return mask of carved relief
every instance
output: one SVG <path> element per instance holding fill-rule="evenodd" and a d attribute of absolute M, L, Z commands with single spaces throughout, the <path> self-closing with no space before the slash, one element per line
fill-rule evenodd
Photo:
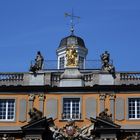
<path fill-rule="evenodd" d="M 125 136 L 127 137 L 123 139 L 126 140 L 140 140 L 140 133 L 136 132 L 137 133 L 129 133 L 129 136 Z"/>
<path fill-rule="evenodd" d="M 115 94 L 109 94 L 110 101 L 111 100 L 115 100 L 116 96 Z"/>
<path fill-rule="evenodd" d="M 44 101 L 45 99 L 45 98 L 44 94 L 39 94 L 38 97 L 39 97 L 39 101 Z"/>
<path fill-rule="evenodd" d="M 100 100 L 105 100 L 106 96 L 106 94 L 102 93 L 99 95 Z"/>
<path fill-rule="evenodd" d="M 30 94 L 29 97 L 29 101 L 34 101 L 35 97 L 35 95 L 34 94 Z"/>
<path fill-rule="evenodd" d="M 50 128 L 50 129 L 53 133 L 53 136 L 54 140 L 67 140 L 65 139 L 72 140 L 83 140 L 81 139 L 88 140 L 92 140 L 94 136 L 94 135 L 91 134 L 91 132 L 93 129 L 93 124 L 86 126 L 82 128 L 80 128 L 77 126 L 76 126 L 74 121 L 72 120 L 68 121 L 68 122 L 65 127 L 61 128 L 57 128 L 56 126 Z"/>

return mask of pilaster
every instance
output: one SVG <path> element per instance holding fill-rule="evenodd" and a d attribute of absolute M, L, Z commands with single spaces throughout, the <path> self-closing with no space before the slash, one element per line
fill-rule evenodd
<path fill-rule="evenodd" d="M 105 109 L 105 102 L 106 94 L 102 93 L 99 95 L 100 101 L 100 112 L 104 111 Z"/>
<path fill-rule="evenodd" d="M 29 101 L 29 110 L 33 108 L 33 103 L 35 98 L 35 94 L 30 94 L 28 99 Z"/>
<path fill-rule="evenodd" d="M 43 114 L 44 108 L 44 102 L 45 98 L 44 94 L 40 94 L 38 95 L 39 101 L 39 109 Z"/>
<path fill-rule="evenodd" d="M 112 121 L 116 120 L 115 119 L 115 101 L 116 95 L 112 93 L 113 94 L 109 94 L 110 106 L 110 112 L 112 115 Z"/>

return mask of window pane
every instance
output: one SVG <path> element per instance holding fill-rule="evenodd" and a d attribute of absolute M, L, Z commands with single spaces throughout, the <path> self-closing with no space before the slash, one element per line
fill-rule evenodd
<path fill-rule="evenodd" d="M 61 57 L 59 63 L 60 61 L 59 65 L 59 69 L 64 69 L 64 57 Z"/>
<path fill-rule="evenodd" d="M 140 118 L 140 98 L 130 98 L 129 101 L 129 105 L 128 103 L 129 107 L 128 106 L 129 109 L 129 118 L 137 119 Z"/>
<path fill-rule="evenodd" d="M 73 99 L 69 98 L 64 98 L 63 103 L 63 119 L 80 119 L 80 111 L 79 113 L 80 108 L 79 103 L 80 105 L 80 99 L 78 98 L 71 98 Z"/>
<path fill-rule="evenodd" d="M 0 120 L 13 120 L 14 119 L 15 107 L 15 100 L 13 99 L 0 99 Z"/>

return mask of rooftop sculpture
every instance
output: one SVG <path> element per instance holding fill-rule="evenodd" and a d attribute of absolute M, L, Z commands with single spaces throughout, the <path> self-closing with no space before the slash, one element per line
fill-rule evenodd
<path fill-rule="evenodd" d="M 77 54 L 77 52 L 73 45 L 69 47 L 68 47 L 66 51 L 66 54 L 67 64 L 65 65 L 70 66 L 74 66 L 74 67 L 78 65 Z"/>
<path fill-rule="evenodd" d="M 42 70 L 43 66 L 44 59 L 43 56 L 42 56 L 40 51 L 38 51 L 36 56 L 34 65 L 31 65 L 30 67 L 30 71 L 34 72 L 34 73 L 40 70 Z"/>

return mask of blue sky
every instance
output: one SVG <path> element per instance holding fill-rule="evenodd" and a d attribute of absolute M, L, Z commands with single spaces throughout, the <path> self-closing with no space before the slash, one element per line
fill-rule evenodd
<path fill-rule="evenodd" d="M 81 17 L 80 23 L 77 24 L 75 28 L 75 35 L 79 36 L 83 38 L 87 47 L 89 51 L 87 59 L 100 59 L 100 54 L 107 50 L 110 54 L 115 66 L 117 71 L 139 71 L 140 69 L 140 26 L 140 0 L 0 0 L 0 72 L 14 72 L 28 71 L 30 65 L 30 61 L 34 59 L 37 51 L 40 50 L 46 60 L 56 60 L 56 50 L 59 45 L 61 39 L 66 36 L 70 35 L 69 26 L 69 20 L 64 17 L 64 12 L 71 12 L 73 8 L 75 14 Z"/>

